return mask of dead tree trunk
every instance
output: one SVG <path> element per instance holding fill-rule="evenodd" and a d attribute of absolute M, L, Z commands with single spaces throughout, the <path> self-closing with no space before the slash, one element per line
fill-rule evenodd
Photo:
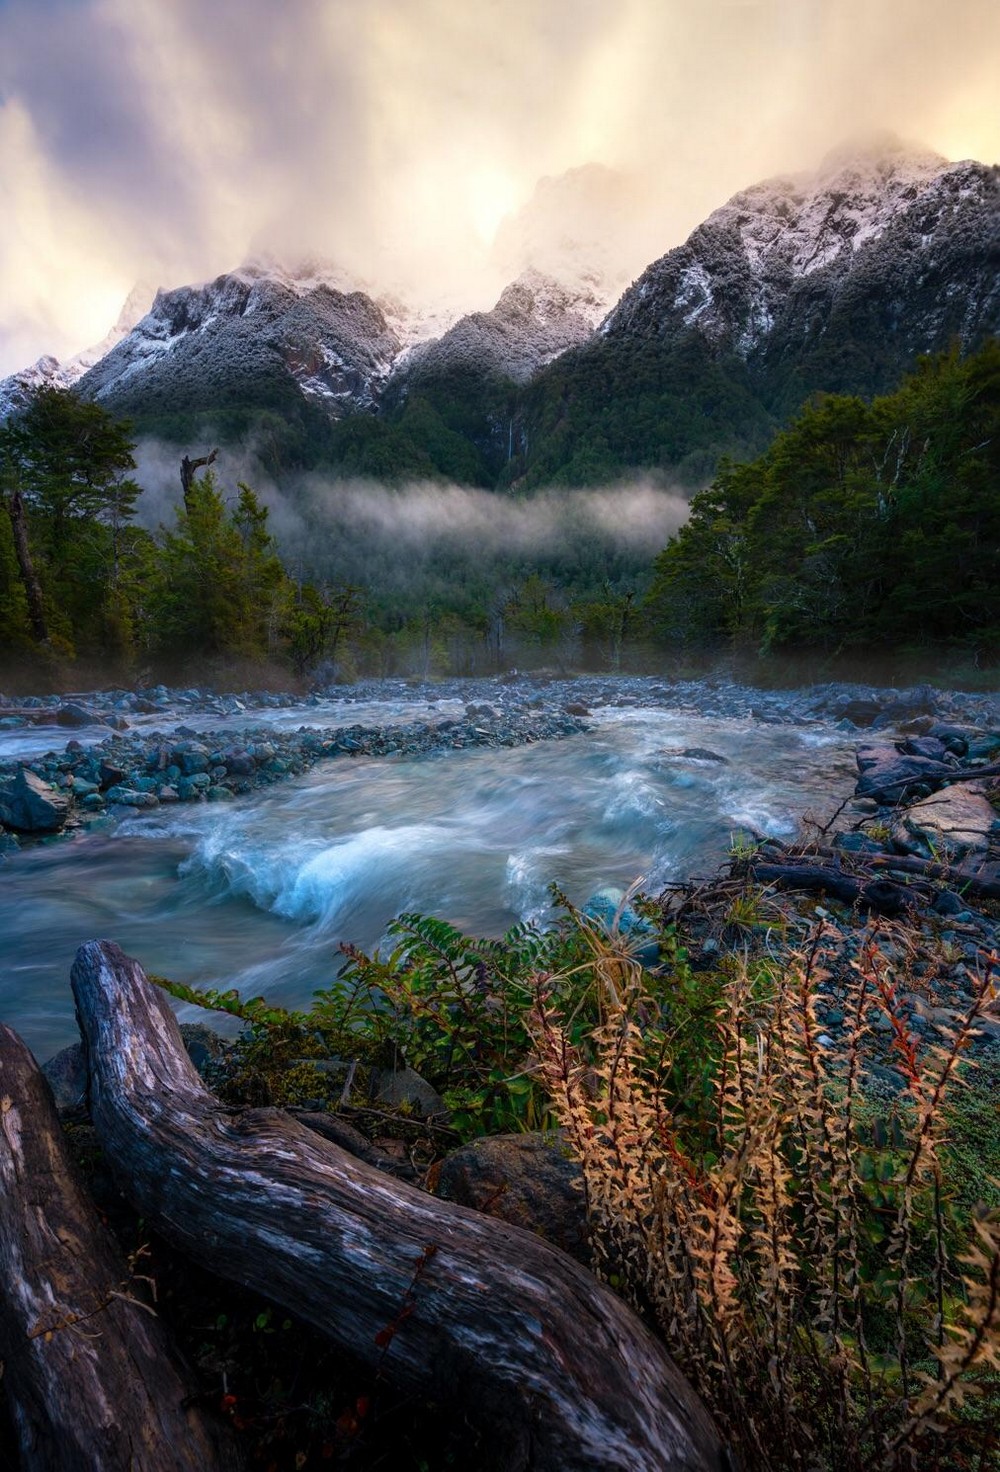
<path fill-rule="evenodd" d="M 849 875 L 832 865 L 826 866 L 803 864 L 771 864 L 752 861 L 750 870 L 756 880 L 779 887 L 813 893 L 825 893 L 848 905 L 858 905 L 860 909 L 890 916 L 898 915 L 916 897 L 904 887 L 878 877 Z"/>
<path fill-rule="evenodd" d="M 792 854 L 784 855 L 782 863 L 762 862 L 755 857 L 748 861 L 747 870 L 758 882 L 806 892 L 824 892 L 845 903 L 888 915 L 898 915 L 907 905 L 928 902 L 928 892 L 933 895 L 933 881 L 942 882 L 972 900 L 1000 899 L 1000 878 L 995 865 L 986 865 L 977 873 L 962 865 L 949 866 L 907 855 L 875 854 L 849 857 L 853 861 L 851 871 L 840 868 L 839 856 L 826 851 L 818 856 L 833 862 L 816 863 Z M 919 881 L 927 882 L 913 890 L 881 875 L 913 875 Z"/>
<path fill-rule="evenodd" d="M 275 1110 L 228 1111 L 205 1089 L 188 1059 L 167 999 L 116 945 L 94 941 L 80 949 L 71 973 L 78 1014 L 89 1057 L 92 1118 L 123 1188 L 150 1223 L 207 1268 L 265 1295 L 320 1329 L 341 1349 L 416 1394 L 487 1430 L 486 1444 L 503 1469 L 539 1472 L 707 1472 L 727 1465 L 717 1434 L 700 1402 L 656 1341 L 625 1305 L 570 1258 L 528 1233 L 423 1193 L 374 1170 Z"/>
<path fill-rule="evenodd" d="M 162 1323 L 132 1296 L 128 1270 L 82 1186 L 68 1156 L 49 1088 L 28 1050 L 14 1032 L 0 1024 L 0 1356 L 3 1374 L 0 1390 L 7 1392 L 25 1472 L 77 1472 L 86 1467 L 108 1472 L 192 1472 L 241 1466 L 228 1432 L 185 1403 L 190 1389 L 171 1353 Z"/>
<path fill-rule="evenodd" d="M 24 588 L 29 620 L 34 638 L 41 644 L 48 644 L 49 636 L 43 602 L 43 596 L 31 553 L 24 502 L 20 491 L 16 489 L 9 493 L 6 504 L 11 526 L 15 552 L 22 584 Z"/>
<path fill-rule="evenodd" d="M 207 455 L 193 460 L 186 456 L 182 458 L 180 468 L 184 504 L 186 512 L 190 513 L 192 509 L 191 494 L 194 484 L 196 473 L 199 469 L 210 466 L 215 462 L 218 453 L 218 449 L 214 449 Z"/>

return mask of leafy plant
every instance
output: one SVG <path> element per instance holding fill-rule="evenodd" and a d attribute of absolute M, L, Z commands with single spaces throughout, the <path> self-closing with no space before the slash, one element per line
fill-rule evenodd
<path fill-rule="evenodd" d="M 534 1029 L 545 1077 L 567 1139 L 581 1160 L 599 1269 L 634 1302 L 653 1315 L 668 1346 L 728 1433 L 747 1471 L 972 1466 L 966 1458 L 989 1444 L 962 1414 L 962 1403 L 1000 1367 L 1000 1215 L 981 1206 L 964 1214 L 950 1209 L 945 1126 L 947 1097 L 960 1081 L 962 1055 L 995 989 L 988 973 L 949 1043 L 920 1052 L 899 1010 L 896 978 L 872 931 L 862 947 L 848 998 L 844 1046 L 833 1051 L 820 1045 L 815 991 L 824 969 L 821 931 L 769 986 L 746 965 L 727 968 L 715 1008 L 707 1093 L 678 1098 L 670 1056 L 680 1042 L 664 1002 L 637 967 L 611 945 L 594 965 L 606 988 L 606 1009 L 587 1049 L 576 1045 L 567 1031 L 557 984 L 548 975 L 537 978 Z M 886 1016 L 907 1099 L 891 1136 L 878 1145 L 858 1127 L 864 1093 L 863 1047 L 878 1012 Z"/>

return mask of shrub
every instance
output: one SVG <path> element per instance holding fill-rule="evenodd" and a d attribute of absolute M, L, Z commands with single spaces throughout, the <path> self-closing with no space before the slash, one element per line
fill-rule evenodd
<path fill-rule="evenodd" d="M 738 965 L 725 972 L 715 1011 L 710 1090 L 694 1103 L 674 1093 L 676 1033 L 669 1008 L 630 958 L 608 943 L 593 961 L 607 1004 L 589 1050 L 570 1040 L 552 977 L 537 978 L 533 1026 L 547 1084 L 568 1141 L 582 1162 L 598 1270 L 656 1324 L 668 1347 L 726 1431 L 746 1471 L 987 1466 L 992 1434 L 962 1416 L 962 1402 L 1000 1367 L 1000 1217 L 980 1207 L 963 1217 L 949 1203 L 944 1134 L 945 1105 L 980 1015 L 995 992 L 991 974 L 982 977 L 968 1012 L 946 1045 L 920 1052 L 902 1021 L 893 973 L 874 932 L 867 934 L 854 974 L 842 1049 L 821 1047 L 814 1000 L 824 958 L 823 934 L 782 971 Z M 879 1010 L 888 1016 L 896 1064 L 907 1085 L 896 1128 L 884 1146 L 871 1145 L 861 1129 L 864 1038 Z"/>

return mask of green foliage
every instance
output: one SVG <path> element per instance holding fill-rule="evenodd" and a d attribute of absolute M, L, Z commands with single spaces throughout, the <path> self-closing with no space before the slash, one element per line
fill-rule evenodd
<path fill-rule="evenodd" d="M 337 988 L 352 987 L 380 1047 L 389 1044 L 445 1097 L 456 1129 L 464 1136 L 523 1128 L 542 1128 L 547 1117 L 544 1102 L 530 1073 L 529 1041 L 525 1020 L 530 1002 L 530 975 L 555 952 L 565 950 L 562 932 L 545 933 L 530 925 L 517 926 L 500 940 L 470 939 L 444 920 L 416 914 L 403 914 L 388 927 L 393 949 L 385 957 L 351 948 Z"/>
<path fill-rule="evenodd" d="M 261 659 L 276 650 L 291 589 L 277 556 L 274 542 L 267 528 L 267 513 L 251 489 L 241 482 L 236 506 L 228 507 L 210 472 L 194 482 L 185 507 L 178 513 L 176 529 L 164 534 L 149 598 L 150 643 L 160 653 L 195 648 L 207 655 L 240 655 Z"/>
<path fill-rule="evenodd" d="M 896 393 L 868 404 L 857 398 L 823 397 L 811 402 L 756 462 L 724 466 L 711 487 L 693 499 L 690 519 L 659 558 L 645 612 L 660 640 L 676 645 L 755 652 L 810 650 L 831 654 L 860 649 L 958 647 L 992 660 L 1000 647 L 1000 592 L 994 572 L 1000 540 L 1000 512 L 994 490 L 1000 469 L 1000 344 L 994 341 L 964 360 L 954 353 L 924 362 Z"/>
<path fill-rule="evenodd" d="M 232 1102 L 285 1103 L 339 1095 L 349 1059 L 371 1066 L 411 1066 L 444 1096 L 453 1126 L 463 1138 L 511 1130 L 545 1128 L 551 1123 L 546 1098 L 536 1077 L 529 1023 L 537 973 L 560 974 L 560 995 L 573 1019 L 573 1036 L 582 1042 L 596 1019 L 601 993 L 593 963 L 606 944 L 584 917 L 557 894 L 564 911 L 561 921 L 547 930 L 521 923 L 499 939 L 469 938 L 443 919 L 412 913 L 402 914 L 388 926 L 390 948 L 385 955 L 344 946 L 346 961 L 331 987 L 318 991 L 308 1012 L 290 1012 L 259 999 L 241 999 L 236 991 L 199 990 L 158 977 L 154 979 L 178 999 L 241 1018 L 247 1024 L 217 1086 Z M 705 1021 L 704 985 L 694 979 L 673 936 L 663 936 L 674 979 L 674 1026 L 694 1038 Z M 291 1064 L 308 1060 L 345 1062 L 344 1073 L 335 1076 Z"/>
<path fill-rule="evenodd" d="M 773 430 L 773 420 L 756 396 L 742 361 L 719 361 L 702 339 L 693 335 L 681 341 L 668 343 L 659 338 L 597 338 L 577 351 L 562 355 L 526 389 L 522 413 L 525 450 L 507 474 L 508 480 L 522 477 L 525 486 L 610 484 L 634 469 L 669 472 L 672 482 L 702 484 L 724 454 L 752 454 L 764 448 Z"/>
<path fill-rule="evenodd" d="M 140 486 L 126 474 L 135 466 L 128 426 L 116 422 L 99 405 L 87 403 L 68 392 L 49 388 L 40 391 L 26 409 L 0 430 L 0 503 L 6 512 L 0 538 L 0 633 L 6 634 L 8 652 L 39 653 L 50 660 L 57 652 L 108 655 L 118 668 L 126 666 L 136 646 L 135 607 L 149 549 L 149 537 L 130 525 Z M 41 598 L 36 614 L 46 627 L 37 630 L 28 614 L 33 581 Z M 15 555 L 17 527 L 26 543 L 21 558 Z M 45 648 L 36 647 L 43 634 Z"/>

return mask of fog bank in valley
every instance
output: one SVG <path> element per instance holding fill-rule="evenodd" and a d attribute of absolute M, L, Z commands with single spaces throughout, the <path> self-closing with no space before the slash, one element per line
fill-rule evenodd
<path fill-rule="evenodd" d="M 395 488 L 368 481 L 332 479 L 313 474 L 293 478 L 280 487 L 264 474 L 252 454 L 221 453 L 216 464 L 217 480 L 225 494 L 235 496 L 238 481 L 250 483 L 268 508 L 271 527 L 287 567 L 296 576 L 321 583 L 360 585 L 382 602 L 396 598 L 405 603 L 440 598 L 461 585 L 474 584 L 480 591 L 535 571 L 572 591 L 606 578 L 614 584 L 642 582 L 653 559 L 686 518 L 688 503 L 680 493 L 644 480 L 607 488 L 548 489 L 525 497 L 447 484 L 419 482 Z M 138 520 L 149 529 L 173 525 L 180 500 L 179 451 L 148 439 L 139 445 L 137 478 L 145 490 L 138 504 Z"/>

